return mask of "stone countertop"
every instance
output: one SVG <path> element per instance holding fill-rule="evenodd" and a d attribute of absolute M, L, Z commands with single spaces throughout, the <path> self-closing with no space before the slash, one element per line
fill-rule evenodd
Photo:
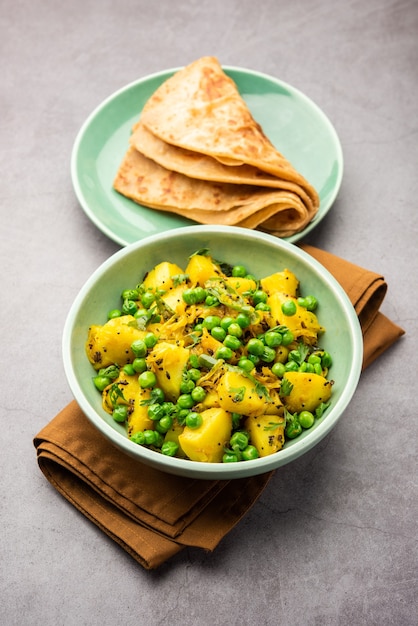
<path fill-rule="evenodd" d="M 209 3 L 135 0 L 102 1 L 3 0 L 0 7 L 1 29 L 0 211 L 2 320 L 1 345 L 2 410 L 0 577 L 0 620 L 6 626 L 218 625 L 326 626 L 331 625 L 404 626 L 418 623 L 417 523 L 417 409 L 413 392 L 417 378 L 417 256 L 418 4 L 413 0 L 380 0 L 336 2 L 324 0 L 213 0 Z M 77 132 L 91 111 L 116 90 L 150 73 L 186 64 L 204 55 L 216 55 L 224 65 L 239 66 L 270 74 L 298 88 L 320 106 L 334 124 L 343 146 L 345 168 L 342 188 L 331 211 L 306 241 L 384 275 L 390 287 L 381 311 L 405 329 L 406 335 L 363 374 L 357 391 L 342 420 L 327 438 L 301 459 L 277 471 L 258 502 L 212 554 L 188 548 L 155 571 L 146 571 L 60 496 L 39 472 L 32 437 L 72 398 L 62 366 L 61 339 L 64 322 L 73 299 L 89 275 L 119 246 L 100 232 L 79 207 L 70 178 L 70 156 Z"/>

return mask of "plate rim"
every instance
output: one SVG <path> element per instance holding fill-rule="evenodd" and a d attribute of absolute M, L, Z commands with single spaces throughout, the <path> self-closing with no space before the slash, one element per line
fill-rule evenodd
<path fill-rule="evenodd" d="M 77 171 L 79 154 L 83 139 L 94 120 L 109 104 L 115 101 L 122 95 L 146 82 L 160 78 L 166 79 L 186 66 L 177 66 L 145 75 L 117 89 L 98 104 L 90 113 L 84 121 L 76 134 L 71 153 L 70 164 L 71 179 L 76 198 L 85 214 L 96 227 L 109 238 L 123 247 L 150 235 L 146 232 L 143 237 L 129 241 L 120 236 L 100 220 L 86 199 L 80 183 Z M 341 142 L 335 128 L 330 119 L 321 107 L 307 95 L 298 88 L 283 80 L 264 72 L 247 68 L 242 66 L 222 64 L 222 68 L 225 73 L 239 73 L 260 78 L 272 82 L 296 96 L 314 110 L 326 126 L 334 147 L 336 160 L 338 164 L 338 175 L 327 205 L 321 212 L 321 206 L 319 211 L 309 224 L 301 231 L 289 237 L 280 238 L 290 243 L 295 243 L 310 233 L 326 216 L 334 204 L 341 188 L 344 171 L 344 157 Z M 180 224 L 178 228 L 187 226 L 188 224 Z"/>

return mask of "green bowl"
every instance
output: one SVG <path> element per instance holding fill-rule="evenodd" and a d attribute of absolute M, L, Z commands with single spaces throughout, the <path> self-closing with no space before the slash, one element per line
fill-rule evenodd
<path fill-rule="evenodd" d="M 338 422 L 356 390 L 362 367 L 363 345 L 362 335 L 357 316 L 344 290 L 326 269 L 306 253 L 293 244 L 260 232 L 236 227 L 204 226 L 197 225 L 160 233 L 131 244 L 114 254 L 99 267 L 87 281 L 74 301 L 67 318 L 63 334 L 63 360 L 68 383 L 79 406 L 101 435 L 127 454 L 144 463 L 165 472 L 203 479 L 230 479 L 246 477 L 271 471 L 296 459 L 319 443 Z M 119 302 L 121 292 L 126 286 L 139 283 L 146 272 L 161 261 L 171 261 L 185 268 L 188 256 L 202 248 L 208 248 L 214 257 L 231 264 L 244 264 L 252 274 L 262 277 L 286 267 L 295 273 L 301 283 L 304 293 L 313 293 L 319 301 L 318 318 L 326 330 L 319 344 L 333 355 L 332 377 L 334 381 L 331 405 L 311 429 L 305 431 L 296 439 L 286 443 L 282 450 L 269 456 L 250 461 L 226 464 L 197 462 L 169 457 L 133 443 L 128 438 L 124 427 L 118 424 L 101 407 L 101 396 L 92 383 L 94 371 L 86 356 L 85 345 L 89 325 L 106 323 L 108 311 Z"/>

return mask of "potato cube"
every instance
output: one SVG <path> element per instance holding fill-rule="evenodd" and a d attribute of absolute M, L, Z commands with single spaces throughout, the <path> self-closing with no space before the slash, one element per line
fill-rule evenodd
<path fill-rule="evenodd" d="M 157 343 L 148 355 L 147 361 L 157 377 L 157 384 L 164 392 L 167 400 L 175 401 L 180 393 L 180 387 L 182 380 L 182 376 L 188 362 L 189 356 L 189 351 L 182 346 L 162 341 Z"/>
<path fill-rule="evenodd" d="M 127 315 L 112 319 L 101 326 L 97 325 L 93 325 L 89 328 L 86 346 L 86 352 L 89 360 L 97 371 L 112 364 L 124 365 L 127 363 L 132 362 L 135 357 L 130 347 L 133 342 L 144 337 L 145 332 L 137 328 L 134 324 L 135 320 L 133 316 Z"/>
<path fill-rule="evenodd" d="M 179 443 L 186 456 L 193 461 L 208 462 L 221 462 L 224 452 L 224 448 L 228 443 L 231 436 L 232 428 L 232 418 L 230 413 L 220 408 L 215 407 L 206 410 L 201 413 L 202 419 L 202 425 L 196 429 L 192 429 L 186 426 L 183 432 L 178 438 Z"/>
<path fill-rule="evenodd" d="M 189 277 L 189 281 L 194 285 L 204 286 L 206 281 L 214 277 L 222 275 L 219 266 L 217 266 L 209 256 L 195 254 L 190 258 L 185 272 Z"/>
<path fill-rule="evenodd" d="M 260 416 L 252 416 L 247 418 L 244 423 L 245 428 L 249 434 L 251 444 L 255 446 L 261 458 L 279 451 L 283 447 L 285 439 L 284 435 L 285 425 L 285 421 L 282 417 L 270 415 L 262 415 Z"/>
<path fill-rule="evenodd" d="M 305 410 L 312 412 L 322 403 L 326 403 L 331 398 L 332 385 L 331 381 L 318 374 L 302 372 L 286 372 L 285 377 L 293 386 L 289 395 L 282 397 L 283 403 L 290 413 L 298 413 Z"/>
<path fill-rule="evenodd" d="M 299 282 L 295 275 L 287 269 L 285 269 L 281 272 L 277 272 L 260 280 L 261 288 L 270 295 L 277 292 L 292 296 L 296 296 L 298 292 Z"/>
<path fill-rule="evenodd" d="M 157 265 L 148 273 L 143 282 L 144 287 L 147 289 L 162 290 L 166 291 L 174 287 L 173 277 L 183 273 L 183 270 L 176 264 L 164 261 Z"/>

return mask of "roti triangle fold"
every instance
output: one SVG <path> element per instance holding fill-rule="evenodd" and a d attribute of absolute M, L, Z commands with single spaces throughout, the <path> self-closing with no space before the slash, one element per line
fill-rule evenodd
<path fill-rule="evenodd" d="M 272 144 L 252 115 L 233 80 L 224 71 L 216 58 L 207 56 L 199 59 L 175 73 L 158 88 L 145 104 L 140 119 L 141 123 L 156 137 L 171 145 L 187 150 L 209 156 L 223 164 L 236 167 L 243 165 L 252 166 L 283 180 L 296 184 L 310 197 L 315 213 L 319 205 L 319 196 L 312 186 Z"/>

